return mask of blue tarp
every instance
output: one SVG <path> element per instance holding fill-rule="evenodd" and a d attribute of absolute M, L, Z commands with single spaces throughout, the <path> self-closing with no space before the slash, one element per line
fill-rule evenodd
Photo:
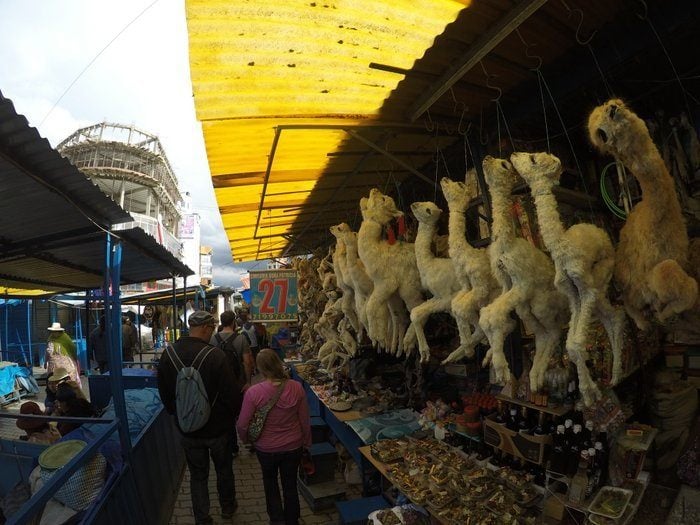
<path fill-rule="evenodd" d="M 0 395 L 6 395 L 11 393 L 14 391 L 15 379 L 16 376 L 21 374 L 20 367 L 16 365 L 10 365 L 0 369 Z"/>

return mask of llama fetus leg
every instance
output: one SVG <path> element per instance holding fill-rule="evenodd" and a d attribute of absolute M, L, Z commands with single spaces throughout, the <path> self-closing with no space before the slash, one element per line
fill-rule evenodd
<path fill-rule="evenodd" d="M 456 361 L 466 357 L 472 358 L 474 354 L 474 338 L 471 329 L 470 318 L 475 317 L 471 314 L 474 310 L 478 312 L 478 308 L 475 301 L 471 299 L 472 291 L 461 291 L 452 299 L 451 306 L 452 314 L 456 321 L 458 329 L 460 341 L 460 345 L 443 361 L 443 364 Z M 480 329 L 481 337 L 483 337 L 483 333 Z"/>
<path fill-rule="evenodd" d="M 391 325 L 392 327 L 390 344 L 392 353 L 399 356 L 403 354 L 403 340 L 405 333 L 407 322 L 407 317 L 404 304 L 398 294 L 393 294 L 387 302 L 387 306 L 391 319 Z"/>
<path fill-rule="evenodd" d="M 370 336 L 373 340 L 377 341 L 377 345 L 383 348 L 387 347 L 387 331 L 388 315 L 386 305 L 387 300 L 392 295 L 392 290 L 386 288 L 381 286 L 376 285 L 367 303 L 368 321 Z"/>
<path fill-rule="evenodd" d="M 403 352 L 408 356 L 415 350 L 418 344 L 418 337 L 415 326 L 409 322 L 403 322 L 401 326 L 403 327 L 407 327 L 404 335 L 402 344 L 403 348 Z"/>
<path fill-rule="evenodd" d="M 510 315 L 522 298 L 519 288 L 515 287 L 500 296 L 489 305 L 481 309 L 480 313 L 479 324 L 489 340 L 490 347 L 483 361 L 482 366 L 492 365 L 498 382 L 504 383 L 510 380 L 510 372 L 503 348 L 505 338 L 517 325 Z"/>
<path fill-rule="evenodd" d="M 341 308 L 343 312 L 348 319 L 355 333 L 360 333 L 360 325 L 355 308 L 354 294 L 351 290 L 343 293 L 342 299 Z"/>
<path fill-rule="evenodd" d="M 581 309 L 575 333 L 571 336 L 571 329 L 568 337 L 567 335 L 567 351 L 576 365 L 579 379 L 579 388 L 586 406 L 590 406 L 597 401 L 602 396 L 596 384 L 592 379 L 586 363 L 588 355 L 586 349 L 588 330 L 592 316 L 598 297 L 598 290 L 587 288 L 585 284 L 578 282 L 581 292 Z"/>
<path fill-rule="evenodd" d="M 412 309 L 410 314 L 411 324 L 414 328 L 418 343 L 418 349 L 420 354 L 421 362 L 425 362 L 429 359 L 430 349 L 425 336 L 423 328 L 430 314 L 439 311 L 439 301 L 435 299 L 430 299 Z"/>
<path fill-rule="evenodd" d="M 650 301 L 659 322 L 664 323 L 674 316 L 679 314 L 693 307 L 698 297 L 698 283 L 683 270 L 676 260 L 668 259 L 657 264 L 651 271 L 647 279 L 647 284 L 652 296 Z"/>
<path fill-rule="evenodd" d="M 613 307 L 605 296 L 602 296 L 596 305 L 598 317 L 603 325 L 608 336 L 613 354 L 613 365 L 610 386 L 614 386 L 620 381 L 622 373 L 622 365 L 621 361 L 623 341 L 623 335 L 625 323 L 625 316 L 624 311 L 620 308 Z"/>

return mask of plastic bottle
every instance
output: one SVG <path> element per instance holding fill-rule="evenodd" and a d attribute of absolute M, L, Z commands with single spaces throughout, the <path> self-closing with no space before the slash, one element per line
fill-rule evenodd
<path fill-rule="evenodd" d="M 588 477 L 587 473 L 588 467 L 588 452 L 582 450 L 578 464 L 578 468 L 572 479 L 568 494 L 568 499 L 572 502 L 578 504 L 582 503 L 585 498 L 586 490 L 588 486 Z"/>

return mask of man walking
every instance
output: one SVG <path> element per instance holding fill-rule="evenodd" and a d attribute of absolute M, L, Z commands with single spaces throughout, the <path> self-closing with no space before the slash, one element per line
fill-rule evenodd
<path fill-rule="evenodd" d="M 225 311 L 220 315 L 221 329 L 211 337 L 210 343 L 224 351 L 234 376 L 236 386 L 242 394 L 249 386 L 254 366 L 252 354 L 246 337 L 236 332 L 235 314 L 231 311 Z M 235 428 L 230 437 L 230 445 L 234 458 L 239 454 L 239 448 L 237 436 Z M 240 410 L 240 405 L 236 409 L 236 419 Z"/>
<path fill-rule="evenodd" d="M 205 388 L 211 412 L 208 421 L 200 428 L 191 432 L 183 432 L 177 417 L 176 422 L 181 433 L 181 439 L 190 473 L 191 500 L 196 525 L 212 524 L 208 484 L 210 456 L 216 471 L 218 495 L 223 519 L 230 519 L 237 508 L 235 485 L 232 463 L 231 449 L 228 442 L 231 432 L 235 431 L 235 419 L 241 400 L 240 389 L 234 386 L 234 378 L 223 351 L 209 344 L 217 323 L 213 315 L 205 311 L 195 311 L 188 319 L 191 334 L 179 338 L 171 350 L 163 352 L 158 369 L 158 386 L 163 403 L 167 411 L 174 416 L 177 412 L 176 391 L 178 387 L 178 372 L 184 367 L 195 367 Z M 173 360 L 170 354 L 173 349 L 175 356 Z"/>

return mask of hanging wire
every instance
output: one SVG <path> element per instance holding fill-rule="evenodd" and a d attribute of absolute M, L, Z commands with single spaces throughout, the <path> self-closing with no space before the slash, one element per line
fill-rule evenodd
<path fill-rule="evenodd" d="M 516 28 L 515 32 L 525 47 L 525 57 L 537 59 L 538 63 L 536 67 L 531 69 L 536 75 L 541 99 L 544 123 L 547 148 L 547 152 L 551 154 L 551 148 L 546 107 L 544 96 L 544 92 L 542 84 L 541 69 L 543 62 L 541 56 L 531 54 L 530 49 L 535 46 L 535 44 L 531 44 L 526 41 L 521 33 L 519 28 Z"/>
<path fill-rule="evenodd" d="M 39 124 L 40 128 L 64 97 L 83 75 L 92 65 L 116 40 L 134 23 L 160 0 L 155 0 L 147 6 L 129 22 L 107 43 L 79 73 L 63 92 L 44 117 Z"/>
<path fill-rule="evenodd" d="M 637 0 L 643 8 L 642 14 L 637 14 L 637 17 L 643 21 L 646 21 L 659 44 L 671 68 L 676 81 L 680 87 L 689 120 L 694 127 L 691 108 L 688 100 L 687 93 L 673 61 L 671 58 L 669 53 L 654 25 L 648 16 L 648 6 L 644 0 Z"/>
<path fill-rule="evenodd" d="M 479 61 L 480 65 L 486 77 L 486 86 L 499 92 L 498 93 L 497 97 L 491 101 L 496 103 L 496 110 L 497 130 L 498 142 L 499 156 L 502 156 L 501 135 L 501 119 L 503 120 L 503 124 L 510 141 L 513 152 L 516 149 L 502 106 L 500 102 L 502 95 L 502 90 L 499 86 L 492 85 L 490 81 L 493 76 L 488 73 L 482 61 Z"/>
<path fill-rule="evenodd" d="M 439 148 L 438 135 L 436 130 L 435 140 L 436 152 L 434 158 L 435 166 L 434 189 L 434 203 L 437 199 L 437 188 L 438 184 L 439 164 L 439 160 L 440 152 Z"/>

